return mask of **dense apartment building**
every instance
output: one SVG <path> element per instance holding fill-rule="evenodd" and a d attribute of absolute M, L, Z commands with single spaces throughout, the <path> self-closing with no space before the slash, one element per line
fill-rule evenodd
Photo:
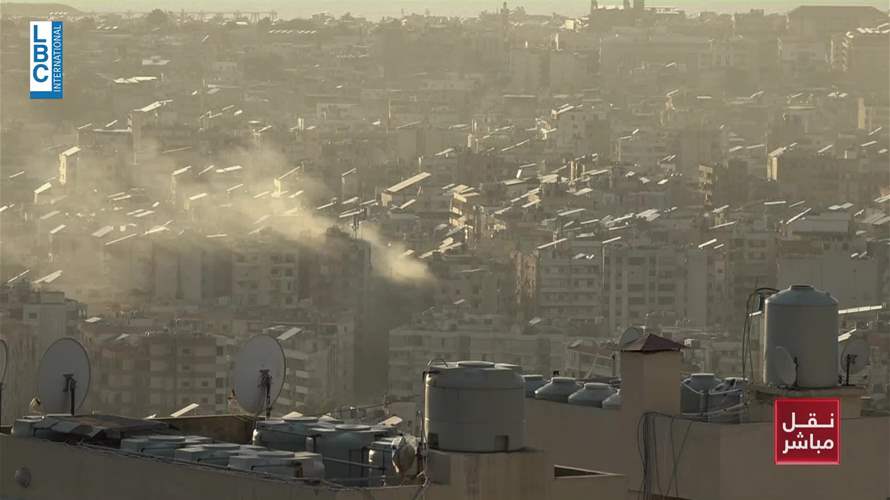
<path fill-rule="evenodd" d="M 517 283 L 516 288 L 518 305 L 527 317 L 537 316 L 556 321 L 565 321 L 589 335 L 595 333 L 604 316 L 603 304 L 604 290 L 602 274 L 603 264 L 602 243 L 592 234 L 563 237 L 541 245 L 527 253 L 514 253 Z"/>
<path fill-rule="evenodd" d="M 230 378 L 232 356 L 236 347 L 233 340 L 219 335 L 195 331 L 185 327 L 174 326 L 166 329 L 141 331 L 137 328 L 120 328 L 133 333 L 107 334 L 91 339 L 88 344 L 94 363 L 94 385 L 91 390 L 95 407 L 134 417 L 166 416 L 193 403 L 200 405 L 192 412 L 198 414 L 220 414 L 229 412 L 231 389 Z"/>
<path fill-rule="evenodd" d="M 282 308 L 295 307 L 300 300 L 299 277 L 299 264 L 300 248 L 285 238 L 269 236 L 244 241 L 232 255 L 232 304 L 238 306 L 270 306 Z"/>
<path fill-rule="evenodd" d="M 523 326 L 512 325 L 508 317 L 500 315 L 483 315 L 467 313 L 459 305 L 428 310 L 416 316 L 413 321 L 389 332 L 389 397 L 399 400 L 416 400 L 422 393 L 422 381 L 419 375 L 432 360 L 484 360 L 519 365 L 525 373 L 549 374 L 554 370 L 560 370 L 564 363 L 566 337 L 562 329 L 555 328 L 540 320 L 534 320 Z"/>
<path fill-rule="evenodd" d="M 296 411 L 307 413 L 324 413 L 354 400 L 354 348 L 355 334 L 352 323 L 337 323 L 317 322 L 313 323 L 288 323 L 265 328 L 263 334 L 274 336 L 284 351 L 287 371 L 281 393 L 275 405 L 276 410 L 285 413 Z"/>

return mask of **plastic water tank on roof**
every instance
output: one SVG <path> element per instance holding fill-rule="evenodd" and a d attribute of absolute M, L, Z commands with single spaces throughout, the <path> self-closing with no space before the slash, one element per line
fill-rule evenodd
<path fill-rule="evenodd" d="M 569 396 L 579 389 L 579 385 L 575 378 L 571 377 L 553 377 L 549 382 L 535 391 L 535 397 L 536 399 L 560 402 L 566 403 Z"/>
<path fill-rule="evenodd" d="M 615 393 L 615 389 L 608 384 L 595 382 L 584 383 L 584 387 L 570 395 L 568 399 L 569 404 L 585 406 L 602 407 L 602 402 Z"/>
<path fill-rule="evenodd" d="M 497 366 L 492 363 L 479 361 L 462 361 L 455 363 L 441 364 L 431 367 L 425 378 L 425 437 L 430 448 L 458 452 L 502 452 L 519 450 L 525 447 L 525 381 L 515 370 Z"/>
<path fill-rule="evenodd" d="M 827 292 L 816 289 L 809 285 L 795 285 L 769 297 L 766 302 L 765 310 L 766 336 L 763 368 L 765 382 L 775 385 L 795 385 L 801 388 L 824 388 L 838 386 L 837 362 L 838 356 L 838 302 Z M 786 375 L 796 372 L 796 383 Z"/>
<path fill-rule="evenodd" d="M 721 380 L 712 373 L 693 373 L 681 382 L 681 410 L 685 413 L 707 411 L 707 395 L 722 382 Z"/>
<path fill-rule="evenodd" d="M 328 479 L 344 481 L 366 477 L 366 470 L 364 466 L 367 461 L 367 454 L 371 445 L 381 435 L 380 431 L 369 426 L 357 424 L 338 424 L 332 429 L 328 429 L 322 432 L 319 428 L 311 429 L 315 434 L 314 452 L 321 454 L 325 460 L 325 472 Z"/>
<path fill-rule="evenodd" d="M 619 409 L 621 406 L 621 390 L 619 389 L 616 393 L 612 395 L 605 399 L 602 403 L 602 407 L 605 409 Z"/>

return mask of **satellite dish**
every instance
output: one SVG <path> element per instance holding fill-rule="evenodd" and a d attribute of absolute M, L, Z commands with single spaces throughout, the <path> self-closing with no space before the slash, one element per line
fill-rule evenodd
<path fill-rule="evenodd" d="M 61 338 L 53 343 L 45 352 L 41 360 L 38 372 L 37 389 L 41 407 L 47 413 L 69 413 L 73 415 L 85 400 L 89 390 L 91 375 L 90 361 L 86 351 L 80 343 L 72 338 Z"/>
<path fill-rule="evenodd" d="M 640 339 L 645 334 L 640 328 L 636 327 L 629 327 L 623 332 L 618 341 L 619 349 L 622 349 L 636 341 Z"/>
<path fill-rule="evenodd" d="M 285 356 L 283 350 L 277 340 L 269 335 L 261 334 L 250 339 L 242 348 L 235 359 L 234 378 L 233 384 L 235 397 L 242 408 L 253 414 L 259 414 L 265 412 L 267 419 L 270 415 L 272 406 L 279 395 L 283 386 L 286 367 Z"/>
<path fill-rule="evenodd" d="M 839 368 L 840 373 L 844 375 L 845 385 L 849 385 L 850 375 L 861 372 L 868 364 L 869 360 L 869 345 L 863 338 L 849 338 L 839 342 L 840 351 Z"/>
<path fill-rule="evenodd" d="M 783 346 L 778 346 L 774 348 L 771 360 L 772 367 L 778 378 L 781 383 L 786 386 L 792 386 L 796 382 L 797 376 L 797 367 L 795 361 L 787 350 Z"/>

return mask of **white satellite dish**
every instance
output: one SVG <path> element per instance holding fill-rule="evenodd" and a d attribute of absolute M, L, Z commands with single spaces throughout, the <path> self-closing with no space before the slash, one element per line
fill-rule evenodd
<path fill-rule="evenodd" d="M 2 422 L 2 401 L 3 385 L 7 368 L 8 362 L 8 347 L 6 343 L 3 339 L 0 339 L 0 422 Z"/>
<path fill-rule="evenodd" d="M 41 360 L 38 372 L 37 389 L 41 407 L 47 413 L 69 413 L 73 415 L 85 400 L 89 390 L 91 375 L 90 360 L 84 347 L 77 341 L 71 338 L 61 338 L 53 343 L 46 351 Z"/>
<path fill-rule="evenodd" d="M 773 351 L 773 355 L 771 358 L 771 362 L 773 369 L 781 383 L 786 386 L 793 386 L 797 378 L 797 367 L 795 361 L 787 350 L 781 346 L 776 346 Z"/>
<path fill-rule="evenodd" d="M 259 414 L 265 412 L 267 419 L 270 415 L 272 406 L 279 395 L 283 386 L 286 369 L 285 355 L 276 338 L 262 334 L 251 338 L 242 348 L 235 359 L 234 376 L 234 393 L 238 402 L 243 409 L 253 414 Z"/>
<path fill-rule="evenodd" d="M 861 372 L 869 364 L 869 345 L 862 337 L 856 338 L 848 338 L 839 342 L 840 357 L 839 360 L 839 372 L 844 378 L 844 384 L 849 385 L 850 375 Z"/>
<path fill-rule="evenodd" d="M 619 349 L 622 349 L 643 337 L 644 333 L 640 328 L 636 327 L 629 327 L 620 336 L 618 341 Z"/>

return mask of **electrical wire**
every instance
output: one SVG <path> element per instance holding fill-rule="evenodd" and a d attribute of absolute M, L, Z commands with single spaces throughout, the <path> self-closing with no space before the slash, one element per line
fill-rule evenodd
<path fill-rule="evenodd" d="M 751 348 L 751 329 L 752 325 L 750 317 L 753 312 L 754 304 L 752 304 L 753 299 L 760 298 L 762 302 L 769 296 L 778 292 L 777 289 L 769 287 L 758 287 L 747 298 L 745 304 L 745 314 L 741 339 L 741 353 L 742 377 L 753 381 L 753 356 Z"/>
<path fill-rule="evenodd" d="M 637 424 L 637 450 L 642 464 L 642 475 L 636 498 L 643 500 L 650 500 L 657 489 L 658 494 L 662 497 L 670 495 L 672 489 L 679 497 L 679 468 L 692 426 L 697 421 L 687 416 L 679 416 L 658 412 L 645 412 L 640 417 Z M 660 417 L 669 419 L 669 441 L 671 449 L 671 459 L 669 481 L 666 490 L 662 488 L 658 466 L 657 426 L 655 420 Z M 674 422 L 679 420 L 687 423 L 679 448 L 676 448 L 674 440 Z"/>
<path fill-rule="evenodd" d="M 424 477 L 424 481 L 415 493 L 412 498 L 412 500 L 417 500 L 425 491 L 429 487 L 430 483 L 430 479 L 426 476 L 425 472 L 420 472 Z"/>

